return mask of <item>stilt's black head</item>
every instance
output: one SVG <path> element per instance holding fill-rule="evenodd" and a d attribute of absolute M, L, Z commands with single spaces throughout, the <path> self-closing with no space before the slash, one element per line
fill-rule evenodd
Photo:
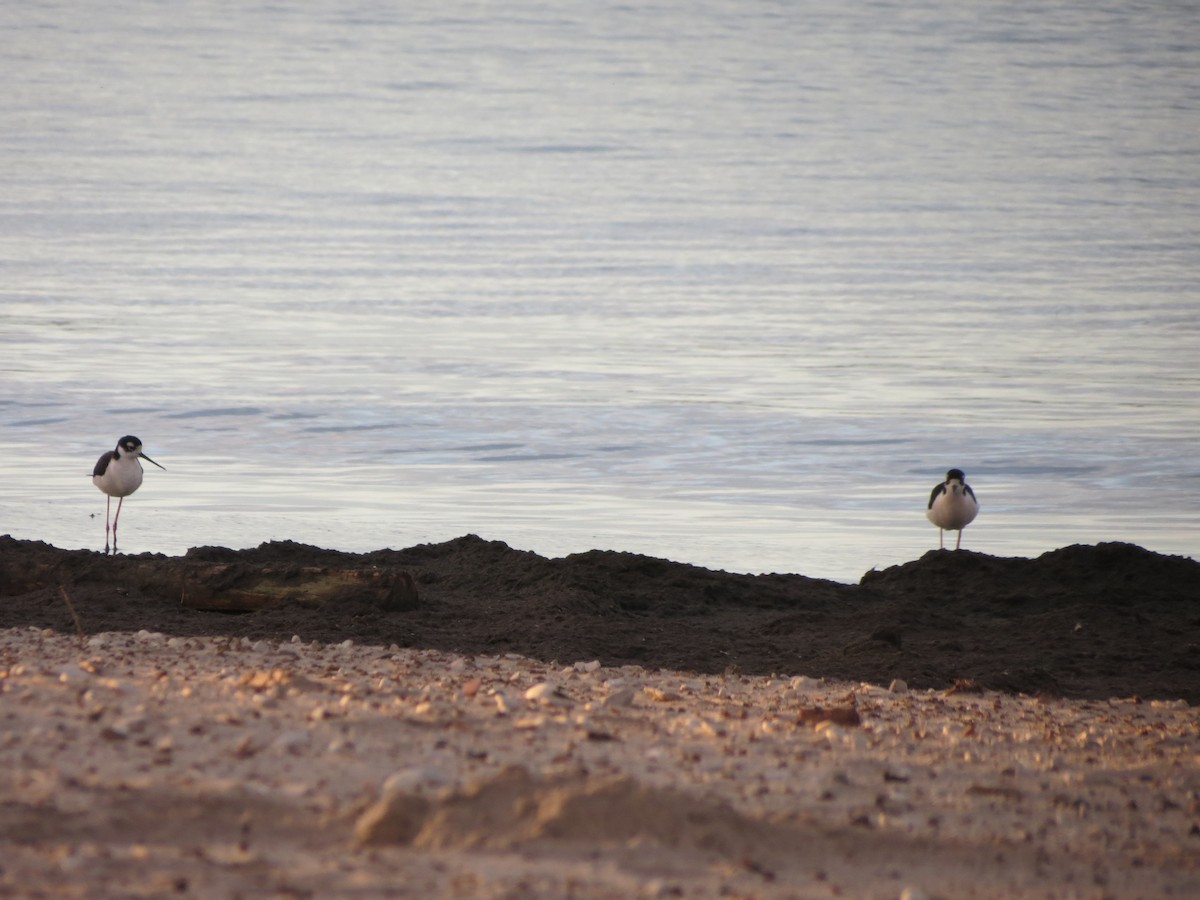
<path fill-rule="evenodd" d="M 127 455 L 139 457 L 164 470 L 165 468 L 149 457 L 142 451 L 142 442 L 136 436 L 126 435 L 119 439 L 115 453 L 115 455 L 119 458 L 123 452 Z"/>

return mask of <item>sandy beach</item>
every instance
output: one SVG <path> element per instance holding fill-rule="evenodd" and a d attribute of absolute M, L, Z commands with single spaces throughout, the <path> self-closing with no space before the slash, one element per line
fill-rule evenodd
<path fill-rule="evenodd" d="M 235 615 L 180 611 L 180 601 L 81 577 L 71 587 L 33 584 L 33 557 L 75 567 L 168 565 L 161 557 L 114 560 L 13 542 L 4 547 L 7 564 L 25 558 L 26 583 L 7 580 L 8 620 L 0 632 L 0 842 L 0 896 L 547 897 L 1182 897 L 1200 894 L 1200 719 L 1187 698 L 1149 692 L 1101 697 L 991 689 L 966 676 L 932 687 L 904 678 L 903 653 L 884 636 L 870 645 L 897 671 L 892 678 L 847 679 L 800 668 L 757 673 L 732 665 L 710 672 L 612 660 L 400 646 L 397 626 L 412 610 L 370 616 L 355 606 L 359 635 L 334 640 L 325 628 L 266 635 L 280 626 L 281 608 Z M 443 602 L 427 569 L 413 565 L 423 610 Z M 1176 603 L 1181 637 L 1196 639 L 1196 606 Z M 111 620 L 126 614 L 129 627 L 96 629 L 90 615 Z M 330 609 L 305 609 L 309 623 L 339 621 Z M 179 627 L 179 616 L 203 619 L 208 629 Z"/>
<path fill-rule="evenodd" d="M 1195 712 L 1183 701 L 1065 701 L 814 680 L 603 668 L 591 660 L 555 667 L 520 657 L 474 657 L 355 645 L 166 637 L 152 632 L 74 637 L 11 628 L 2 634 L 3 893 L 15 896 L 409 896 L 1082 897 L 1195 896 L 1200 886 L 1200 740 Z"/>

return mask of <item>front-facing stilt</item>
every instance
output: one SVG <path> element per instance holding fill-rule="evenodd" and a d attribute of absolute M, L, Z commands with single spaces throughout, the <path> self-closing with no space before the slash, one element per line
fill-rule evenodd
<path fill-rule="evenodd" d="M 928 519 L 939 528 L 939 550 L 944 549 L 944 530 L 957 530 L 955 550 L 960 549 L 963 529 L 974 520 L 978 512 L 979 505 L 972 488 L 965 483 L 964 473 L 959 469 L 952 469 L 947 472 L 946 480 L 933 488 L 928 502 L 926 514 Z"/>

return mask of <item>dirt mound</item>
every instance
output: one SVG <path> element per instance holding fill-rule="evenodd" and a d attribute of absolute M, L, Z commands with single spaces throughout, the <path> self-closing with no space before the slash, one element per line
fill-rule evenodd
<path fill-rule="evenodd" d="M 1182 698 L 1200 704 L 1200 563 L 1123 544 L 1066 547 L 1033 559 L 993 557 L 967 551 L 931 551 L 917 561 L 866 574 L 858 586 L 792 575 L 744 576 L 627 553 L 592 551 L 553 560 L 469 535 L 448 542 L 350 555 L 289 542 L 271 542 L 246 551 L 199 547 L 178 558 L 150 555 L 108 557 L 0 536 L 0 627 L 35 626 L 65 633 L 150 630 L 183 636 L 212 634 L 283 640 L 353 641 L 492 655 L 511 652 L 562 664 L 586 660 L 698 671 L 793 674 L 882 682 L 901 677 L 911 686 L 942 688 L 963 681 L 1000 690 L 1084 697 L 1140 696 Z M 263 601 L 237 614 L 239 592 Z M 188 586 L 211 577 L 204 592 Z"/>
<path fill-rule="evenodd" d="M 929 596 L 932 592 L 951 602 L 975 601 L 1023 606 L 1038 605 L 1047 608 L 1062 604 L 1083 601 L 1098 606 L 1132 606 L 1195 602 L 1200 599 L 1200 564 L 1183 557 L 1164 556 L 1127 543 L 1103 543 L 1095 546 L 1074 545 L 1045 553 L 1036 559 L 994 557 L 969 551 L 947 552 L 929 551 L 919 560 L 865 575 L 860 584 L 895 595 Z"/>

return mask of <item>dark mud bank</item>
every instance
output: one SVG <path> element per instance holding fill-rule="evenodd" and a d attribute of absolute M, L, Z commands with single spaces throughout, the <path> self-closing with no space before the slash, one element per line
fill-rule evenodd
<path fill-rule="evenodd" d="M 915 688 L 981 688 L 1082 698 L 1129 697 L 1184 699 L 1200 705 L 1200 563 L 1117 543 L 1062 548 L 1033 559 L 993 557 L 968 551 L 931 551 L 916 562 L 866 574 L 857 586 L 781 573 L 755 576 L 710 570 L 629 553 L 591 551 L 552 560 L 469 535 L 448 542 L 353 555 L 282 541 L 247 550 L 197 547 L 181 558 L 149 555 L 114 557 L 0 537 L 0 627 L 48 627 L 62 633 L 151 630 L 176 635 L 229 635 L 260 639 L 393 644 L 474 654 L 516 653 L 565 664 L 583 660 L 711 672 L 777 673 L 887 683 L 899 677 Z"/>

